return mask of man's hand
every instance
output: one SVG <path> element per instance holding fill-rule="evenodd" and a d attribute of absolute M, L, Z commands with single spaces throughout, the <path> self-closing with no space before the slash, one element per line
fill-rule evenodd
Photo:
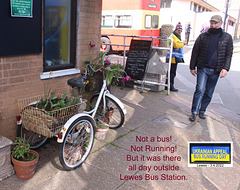
<path fill-rule="evenodd" d="M 194 76 L 196 77 L 197 73 L 196 70 L 190 70 L 190 73 Z"/>
<path fill-rule="evenodd" d="M 222 69 L 220 73 L 220 78 L 222 78 L 226 76 L 228 71 L 226 69 Z"/>

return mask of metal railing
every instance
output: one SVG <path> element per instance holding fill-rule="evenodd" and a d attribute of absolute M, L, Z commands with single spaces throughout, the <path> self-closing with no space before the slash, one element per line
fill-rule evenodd
<path fill-rule="evenodd" d="M 123 44 L 116 44 L 108 43 L 104 43 L 104 45 L 117 46 L 123 46 L 123 59 L 124 67 L 125 69 L 126 57 L 126 47 L 130 47 L 130 45 L 126 44 L 126 39 L 129 38 L 139 38 L 152 39 L 152 41 L 155 39 L 160 41 L 161 40 L 168 40 L 172 43 L 169 44 L 171 45 L 166 47 L 161 47 L 151 46 L 152 49 L 161 50 L 168 50 L 170 55 L 169 54 L 168 69 L 167 75 L 168 81 L 167 79 L 167 84 L 155 83 L 154 84 L 167 87 L 167 93 L 169 96 L 170 92 L 170 71 L 172 55 L 173 43 L 173 39 L 168 37 L 155 37 L 145 36 L 129 35 L 125 35 L 107 34 L 102 34 L 103 37 L 106 36 L 122 37 L 123 39 Z M 144 74 L 144 78 L 142 81 L 141 92 L 143 89 L 144 83 L 147 83 L 145 75 Z M 146 71 L 147 71 L 148 65 L 147 63 L 146 67 Z"/>

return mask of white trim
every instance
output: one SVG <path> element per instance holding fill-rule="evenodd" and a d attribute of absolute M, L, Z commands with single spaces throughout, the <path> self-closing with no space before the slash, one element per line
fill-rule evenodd
<path fill-rule="evenodd" d="M 55 78 L 69 75 L 78 74 L 80 73 L 80 69 L 79 69 L 73 68 L 75 69 L 68 69 L 56 71 L 52 71 L 52 74 L 49 73 L 51 72 L 44 72 L 40 74 L 40 79 L 42 80 L 51 78 Z"/>

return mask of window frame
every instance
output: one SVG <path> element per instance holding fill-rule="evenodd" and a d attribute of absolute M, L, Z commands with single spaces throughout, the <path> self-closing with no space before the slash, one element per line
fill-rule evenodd
<path fill-rule="evenodd" d="M 115 15 L 114 20 L 114 27 L 117 28 L 131 28 L 132 26 L 132 24 L 133 20 L 132 15 L 127 15 L 123 14 L 125 15 Z M 129 21 L 130 24 L 129 25 L 125 25 L 120 23 L 121 22 L 121 18 L 123 18 L 123 20 L 125 20 Z M 126 18 L 126 19 L 123 17 L 129 17 L 128 19 Z"/>
<path fill-rule="evenodd" d="M 172 0 L 163 0 L 165 1 L 162 0 L 161 3 L 161 8 L 171 8 L 171 6 Z"/>
<path fill-rule="evenodd" d="M 57 73 L 56 77 L 60 77 L 58 75 L 63 75 L 63 73 L 67 73 L 69 72 L 64 72 L 69 69 L 71 74 L 78 73 L 81 71 L 78 69 L 75 69 L 76 67 L 76 35 L 77 25 L 76 21 L 77 17 L 77 0 L 71 0 L 71 2 L 70 25 L 70 63 L 66 65 L 60 65 L 50 66 L 46 66 L 45 61 L 46 61 L 45 52 L 46 52 L 45 47 L 45 12 L 45 4 L 46 0 L 43 0 L 43 74 L 41 75 L 41 79 L 45 79 L 46 78 L 45 73 L 49 73 L 51 71 L 57 71 L 58 74 Z M 73 71 L 74 69 L 76 70 L 74 71 Z M 59 0 L 55 0 L 57 1 Z"/>
<path fill-rule="evenodd" d="M 113 15 L 102 15 L 101 20 L 101 27 L 104 28 L 113 28 L 114 24 L 114 20 Z M 106 20 L 112 20 L 111 21 L 111 25 L 106 25 Z M 108 18 L 109 16 L 109 19 Z"/>
<path fill-rule="evenodd" d="M 148 14 L 146 14 L 145 17 L 144 25 L 145 29 L 151 29 L 152 27 L 152 15 Z M 150 23 L 150 27 L 146 26 L 147 22 L 146 23 L 147 19 L 145 18 L 150 17 L 151 18 Z"/>
<path fill-rule="evenodd" d="M 154 29 L 158 29 L 159 27 L 159 15 L 152 15 L 152 28 Z M 157 24 L 158 25 L 154 25 L 154 23 L 157 23 Z M 155 19 L 157 18 L 157 22 L 156 21 Z"/>

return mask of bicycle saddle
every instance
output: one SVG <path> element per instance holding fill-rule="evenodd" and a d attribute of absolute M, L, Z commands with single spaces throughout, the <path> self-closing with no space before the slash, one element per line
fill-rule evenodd
<path fill-rule="evenodd" d="M 68 86 L 69 84 L 72 88 L 77 87 L 79 88 L 84 87 L 84 82 L 86 78 L 85 76 L 80 76 L 82 77 L 68 79 L 67 84 L 68 82 Z"/>

